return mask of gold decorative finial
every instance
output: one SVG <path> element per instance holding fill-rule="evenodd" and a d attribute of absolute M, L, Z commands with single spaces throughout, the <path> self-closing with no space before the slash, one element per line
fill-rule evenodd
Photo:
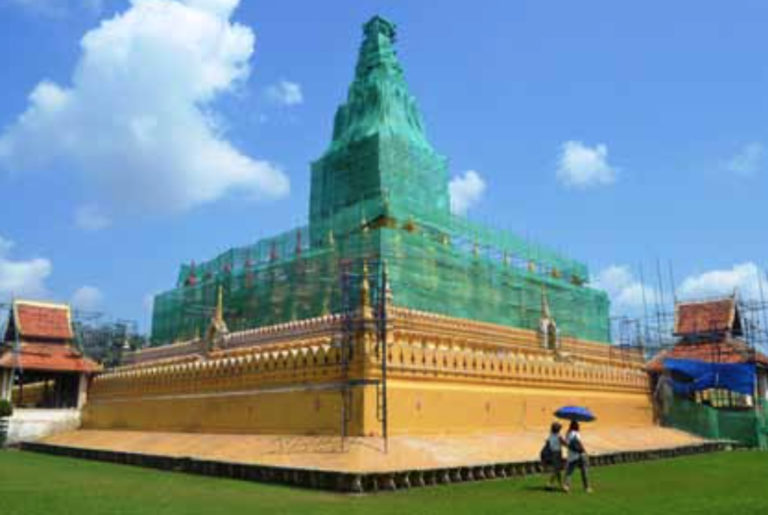
<path fill-rule="evenodd" d="M 557 351 L 559 346 L 557 325 L 551 314 L 550 308 L 548 303 L 545 284 L 542 284 L 541 299 L 541 308 L 540 331 L 542 338 L 542 346 L 548 350 Z"/>
<path fill-rule="evenodd" d="M 384 286 L 385 290 L 385 302 L 389 305 L 393 305 L 393 295 L 388 275 L 387 274 L 387 266 L 386 261 L 382 261 L 382 272 L 386 277 L 386 281 Z"/>
<path fill-rule="evenodd" d="M 223 288 L 219 284 L 217 292 L 217 302 L 216 309 L 214 315 L 214 319 L 218 324 L 224 323 L 223 312 Z"/>
<path fill-rule="evenodd" d="M 372 311 L 370 303 L 370 296 L 369 277 L 367 260 L 363 260 L 363 265 L 362 278 L 360 290 L 360 306 L 361 314 L 366 317 L 372 316 Z"/>
<path fill-rule="evenodd" d="M 412 216 L 409 216 L 403 227 L 407 232 L 412 233 L 416 232 L 417 228 L 417 226 Z"/>
<path fill-rule="evenodd" d="M 547 297 L 546 290 L 546 286 L 542 283 L 541 292 L 541 319 L 551 320 L 552 319 Z"/>
<path fill-rule="evenodd" d="M 212 315 L 210 323 L 206 332 L 206 338 L 205 338 L 207 350 L 214 350 L 217 346 L 219 339 L 226 335 L 229 331 L 223 315 L 223 288 L 219 284 L 217 292 L 217 301 L 215 309 Z"/>
<path fill-rule="evenodd" d="M 330 286 L 326 286 L 323 290 L 323 293 L 321 307 L 321 316 L 325 316 L 330 314 L 330 300 L 331 290 Z"/>

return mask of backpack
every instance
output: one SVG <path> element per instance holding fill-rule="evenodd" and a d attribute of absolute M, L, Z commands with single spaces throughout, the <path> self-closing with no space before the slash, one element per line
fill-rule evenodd
<path fill-rule="evenodd" d="M 543 464 L 551 464 L 553 460 L 553 453 L 549 445 L 549 441 L 545 440 L 544 446 L 542 448 L 540 452 L 540 459 Z"/>
<path fill-rule="evenodd" d="M 571 437 L 568 442 L 568 448 L 575 453 L 582 454 L 586 451 L 585 450 L 579 438 L 575 438 Z"/>

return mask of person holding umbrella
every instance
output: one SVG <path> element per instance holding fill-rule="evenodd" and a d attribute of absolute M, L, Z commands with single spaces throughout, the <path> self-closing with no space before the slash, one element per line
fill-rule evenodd
<path fill-rule="evenodd" d="M 571 477 L 577 466 L 581 473 L 583 488 L 588 493 L 592 493 L 592 489 L 589 484 L 588 471 L 588 460 L 586 451 L 582 443 L 579 431 L 580 427 L 579 421 L 591 421 L 595 420 L 594 415 L 586 408 L 571 406 L 567 406 L 555 412 L 557 417 L 571 420 L 570 425 L 565 439 L 568 451 L 565 479 L 563 488 L 566 492 L 570 492 Z"/>

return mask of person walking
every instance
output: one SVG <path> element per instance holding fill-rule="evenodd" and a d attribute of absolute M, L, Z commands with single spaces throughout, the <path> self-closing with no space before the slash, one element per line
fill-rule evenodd
<path fill-rule="evenodd" d="M 547 444 L 549 451 L 549 464 L 552 468 L 552 472 L 549 481 L 549 488 L 557 487 L 563 490 L 563 483 L 562 474 L 564 462 L 563 461 L 562 449 L 566 442 L 560 433 L 562 426 L 559 422 L 552 422 L 550 433 L 547 439 Z"/>
<path fill-rule="evenodd" d="M 588 459 L 586 451 L 582 443 L 579 431 L 580 427 L 578 422 L 574 420 L 570 424 L 565 440 L 568 449 L 567 464 L 563 488 L 566 492 L 570 492 L 571 478 L 573 473 L 577 467 L 580 469 L 584 490 L 588 493 L 592 493 L 593 491 L 589 484 L 588 473 Z"/>

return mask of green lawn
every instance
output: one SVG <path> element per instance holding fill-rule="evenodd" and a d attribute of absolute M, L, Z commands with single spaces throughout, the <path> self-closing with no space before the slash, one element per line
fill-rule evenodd
<path fill-rule="evenodd" d="M 666 513 L 671 515 L 697 513 L 740 515 L 768 512 L 768 453 L 738 451 L 592 469 L 596 493 L 589 495 L 582 493 L 579 481 L 570 495 L 543 491 L 544 477 L 457 484 L 362 496 L 351 496 L 241 481 L 218 479 L 23 452 L 0 452 L 0 515 L 69 514 L 184 514 L 295 513 L 362 514 L 395 513 L 399 515 L 460 513 L 487 514 L 582 514 L 617 513 L 621 515 Z"/>

